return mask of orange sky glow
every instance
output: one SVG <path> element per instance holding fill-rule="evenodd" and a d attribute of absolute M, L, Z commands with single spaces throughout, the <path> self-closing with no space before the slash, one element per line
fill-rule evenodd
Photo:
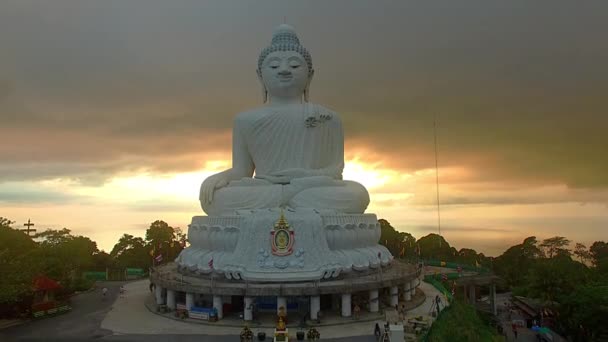
<path fill-rule="evenodd" d="M 209 175 L 230 167 L 231 129 L 235 114 L 263 105 L 255 67 L 261 50 L 269 44 L 273 28 L 286 17 L 311 55 L 315 72 L 310 88 L 310 100 L 338 112 L 344 127 L 346 165 L 343 178 L 361 182 L 370 192 L 371 202 L 367 210 L 417 238 L 438 232 L 434 135 L 436 123 L 440 192 L 441 233 L 455 248 L 472 248 L 492 256 L 532 235 L 540 239 L 558 235 L 587 245 L 605 239 L 608 226 L 608 145 L 605 95 L 608 91 L 607 2 L 553 2 L 551 12 L 541 3 L 490 2 L 486 4 L 388 1 L 362 2 L 339 0 L 310 3 L 272 0 L 256 2 L 214 1 L 175 2 L 138 0 L 126 1 L 37 1 L 0 1 L 0 216 L 16 221 L 15 228 L 32 219 L 37 230 L 66 228 L 96 240 L 100 248 L 109 251 L 123 233 L 142 237 L 152 221 L 162 220 L 185 231 L 192 216 L 203 214 L 198 201 L 199 184 Z"/>

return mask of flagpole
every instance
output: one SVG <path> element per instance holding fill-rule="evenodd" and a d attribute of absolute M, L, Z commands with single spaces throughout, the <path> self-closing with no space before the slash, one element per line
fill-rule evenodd
<path fill-rule="evenodd" d="M 438 228 L 439 236 L 441 237 L 441 228 L 440 209 L 439 188 L 438 165 L 437 141 L 436 123 L 436 120 L 435 117 L 433 122 L 434 134 L 434 149 L 435 155 L 436 177 L 436 186 L 437 208 L 437 212 Z M 439 246 L 441 249 L 441 239 L 439 241 Z"/>

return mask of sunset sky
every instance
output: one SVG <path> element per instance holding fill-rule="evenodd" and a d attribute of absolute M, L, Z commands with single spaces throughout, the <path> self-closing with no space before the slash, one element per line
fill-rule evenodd
<path fill-rule="evenodd" d="M 437 124 L 442 234 L 456 248 L 471 247 L 492 256 L 528 236 L 546 237 L 560 235 L 585 244 L 608 239 L 608 48 L 608 2 L 602 1 L 461 1 L 168 1 L 119 0 L 95 1 L 53 1 L 3 0 L 0 4 L 0 214 L 21 226 L 30 218 L 38 229 L 67 227 L 98 242 L 108 252 L 124 232 L 141 237 L 151 222 L 160 219 L 185 230 L 192 216 L 203 214 L 198 201 L 199 186 L 206 176 L 230 167 L 231 125 L 235 114 L 261 105 L 261 89 L 255 74 L 258 53 L 269 44 L 273 28 L 285 20 L 295 27 L 302 43 L 311 53 L 315 71 L 310 99 L 341 114 L 346 136 L 346 166 L 343 178 L 360 181 L 371 193 L 369 211 L 418 238 L 437 230 L 433 119 Z"/>

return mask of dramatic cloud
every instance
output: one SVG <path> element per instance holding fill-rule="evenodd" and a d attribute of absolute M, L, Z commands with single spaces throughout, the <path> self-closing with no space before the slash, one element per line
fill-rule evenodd
<path fill-rule="evenodd" d="M 367 168 L 344 173 L 361 176 L 372 189 L 372 209 L 402 218 L 413 206 L 421 216 L 419 227 L 429 223 L 425 211 L 434 204 L 434 124 L 436 120 L 442 203 L 447 207 L 596 203 L 605 208 L 608 188 L 608 114 L 604 97 L 608 90 L 608 46 L 604 43 L 608 25 L 608 3 L 559 1 L 516 3 L 490 3 L 483 1 L 418 3 L 353 1 L 303 2 L 267 1 L 82 1 L 60 0 L 54 1 L 4 0 L 0 5 L 0 199 L 5 206 L 28 202 L 72 204 L 81 201 L 101 201 L 99 193 L 124 190 L 116 179 L 133 179 L 142 174 L 161 177 L 214 170 L 229 163 L 232 121 L 237 112 L 261 105 L 261 91 L 254 72 L 259 51 L 270 42 L 272 29 L 285 19 L 296 27 L 302 43 L 311 51 L 315 70 L 310 99 L 340 112 L 345 126 L 347 160 Z M 156 201 L 124 204 L 141 213 L 163 208 Z M 64 188 L 36 188 L 42 181 L 72 181 Z M 187 204 L 174 199 L 164 210 L 186 211 Z M 480 221 L 479 227 L 494 227 Z M 191 186 L 197 191 L 199 178 Z"/>

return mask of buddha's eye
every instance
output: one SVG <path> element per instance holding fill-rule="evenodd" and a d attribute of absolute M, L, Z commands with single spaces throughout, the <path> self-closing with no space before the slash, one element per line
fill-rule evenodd
<path fill-rule="evenodd" d="M 296 69 L 301 66 L 299 65 L 291 65 L 291 68 Z"/>

